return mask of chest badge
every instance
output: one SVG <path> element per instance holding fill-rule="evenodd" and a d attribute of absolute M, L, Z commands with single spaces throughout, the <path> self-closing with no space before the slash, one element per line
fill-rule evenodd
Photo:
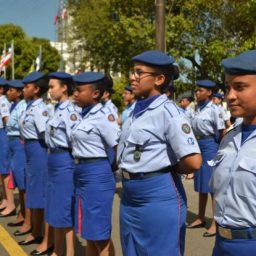
<path fill-rule="evenodd" d="M 136 145 L 133 158 L 134 158 L 134 159 L 137 163 L 139 161 L 141 157 L 141 152 L 142 154 L 141 150 L 141 146 L 137 145 Z"/>

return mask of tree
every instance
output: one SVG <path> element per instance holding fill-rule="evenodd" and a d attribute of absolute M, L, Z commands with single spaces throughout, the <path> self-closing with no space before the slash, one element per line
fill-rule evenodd
<path fill-rule="evenodd" d="M 0 50 L 4 50 L 4 43 L 8 49 L 11 45 L 11 41 L 14 40 L 14 51 L 15 73 L 15 79 L 23 78 L 23 77 L 28 74 L 31 65 L 36 58 L 38 54 L 39 45 L 42 45 L 42 54 L 43 64 L 42 71 L 46 73 L 57 70 L 59 65 L 60 57 L 57 50 L 50 45 L 49 41 L 45 39 L 31 38 L 27 37 L 25 33 L 22 28 L 13 24 L 0 25 Z M 11 77 L 11 68 L 10 64 L 7 68 L 7 78 L 10 79 Z"/>

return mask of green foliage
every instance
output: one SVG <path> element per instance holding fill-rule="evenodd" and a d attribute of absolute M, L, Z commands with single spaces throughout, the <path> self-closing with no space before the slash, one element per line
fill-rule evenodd
<path fill-rule="evenodd" d="M 7 51 L 10 46 L 13 39 L 14 44 L 14 48 L 15 78 L 20 79 L 27 75 L 33 62 L 38 55 L 39 51 L 39 46 L 42 45 L 42 58 L 43 62 L 42 71 L 46 73 L 57 70 L 59 65 L 60 57 L 56 49 L 51 46 L 48 40 L 44 39 L 32 38 L 28 38 L 23 30 L 18 26 L 12 24 L 8 24 L 4 25 L 0 25 L 0 47 L 1 53 L 4 48 L 4 44 L 6 44 Z M 11 79 L 11 65 L 9 65 L 6 71 L 7 79 Z"/>
<path fill-rule="evenodd" d="M 222 69 L 220 63 L 222 59 L 231 56 L 248 49 L 255 49 L 256 43 L 256 24 L 255 20 L 256 6 L 256 0 L 192 0 L 172 0 L 166 1 L 166 40 L 167 52 L 176 58 L 182 74 L 181 79 L 175 84 L 179 93 L 191 89 L 196 79 L 203 78 L 210 78 L 221 84 L 223 79 Z M 84 55 L 84 60 L 92 63 L 92 69 L 119 71 L 126 77 L 131 65 L 131 57 L 143 51 L 155 48 L 155 10 L 154 1 L 150 0 L 69 0 L 69 7 L 73 16 L 73 38 L 83 43 Z"/>

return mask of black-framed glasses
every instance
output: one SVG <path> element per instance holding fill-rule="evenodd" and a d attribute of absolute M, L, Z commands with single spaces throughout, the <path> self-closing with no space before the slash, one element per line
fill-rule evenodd
<path fill-rule="evenodd" d="M 143 78 L 150 76 L 155 76 L 159 75 L 159 74 L 155 72 L 151 72 L 139 70 L 134 70 L 129 72 L 130 76 L 132 75 L 134 76 L 136 80 L 141 80 Z M 141 77 L 141 76 L 145 74 L 149 74 L 148 75 Z"/>

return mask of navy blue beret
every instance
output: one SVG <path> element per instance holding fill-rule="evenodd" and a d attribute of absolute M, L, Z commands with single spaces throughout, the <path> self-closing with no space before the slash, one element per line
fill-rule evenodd
<path fill-rule="evenodd" d="M 5 79 L 1 77 L 0 78 L 0 86 L 7 86 L 8 85 L 8 81 Z"/>
<path fill-rule="evenodd" d="M 185 99 L 186 99 L 191 102 L 193 101 L 193 97 L 191 95 L 185 94 L 186 95 L 182 95 L 180 98 L 180 100 Z"/>
<path fill-rule="evenodd" d="M 161 66 L 165 66 L 173 64 L 175 61 L 176 60 L 172 57 L 160 51 L 152 50 L 150 51 L 146 51 L 132 58 L 132 61 L 137 62 L 139 62 L 151 65 Z"/>
<path fill-rule="evenodd" d="M 32 83 L 37 81 L 45 76 L 46 75 L 41 72 L 35 71 L 31 73 L 30 74 L 23 78 L 22 82 L 25 84 Z"/>
<path fill-rule="evenodd" d="M 208 88 L 212 88 L 216 86 L 215 82 L 214 82 L 210 80 L 197 80 L 196 83 L 197 86 L 202 87 Z"/>
<path fill-rule="evenodd" d="M 215 93 L 214 92 L 213 97 L 221 98 L 219 99 L 224 99 L 224 95 L 220 93 Z"/>
<path fill-rule="evenodd" d="M 248 50 L 250 51 L 246 51 L 237 56 L 233 58 L 228 58 L 223 60 L 221 63 L 224 68 L 225 72 L 229 74 L 239 75 L 240 74 L 256 74 L 256 50 Z"/>
<path fill-rule="evenodd" d="M 48 76 L 51 80 L 51 78 L 54 79 L 67 80 L 71 80 L 72 78 L 73 77 L 69 74 L 65 72 L 51 72 L 53 73 L 49 73 Z"/>
<path fill-rule="evenodd" d="M 132 92 L 132 87 L 128 85 L 126 87 L 125 85 L 125 90 L 130 91 L 128 92 Z"/>
<path fill-rule="evenodd" d="M 99 72 L 83 72 L 81 73 L 73 76 L 73 81 L 79 85 L 96 83 L 97 82 L 104 79 L 105 77 L 105 75 L 103 73 Z"/>
<path fill-rule="evenodd" d="M 24 87 L 24 83 L 23 85 L 22 80 L 12 80 L 8 82 L 8 86 L 14 88 L 23 88 Z"/>

